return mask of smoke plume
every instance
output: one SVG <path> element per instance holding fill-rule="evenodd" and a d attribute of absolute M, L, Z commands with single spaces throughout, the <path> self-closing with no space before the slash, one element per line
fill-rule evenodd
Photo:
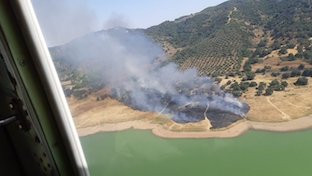
<path fill-rule="evenodd" d="M 103 29 L 108 29 L 115 28 L 119 27 L 128 28 L 130 27 L 129 22 L 130 20 L 126 18 L 126 17 L 121 14 L 116 13 L 112 13 L 108 19 L 108 20 L 104 22 L 103 27 Z"/>
<path fill-rule="evenodd" d="M 245 105 L 229 94 L 223 92 L 214 82 L 214 80 L 208 77 L 199 77 L 195 68 L 181 72 L 175 63 L 163 64 L 167 59 L 161 47 L 143 34 L 143 32 L 138 30 L 132 30 L 121 28 L 112 29 L 91 34 L 60 47 L 62 50 L 57 51 L 59 59 L 61 57 L 73 65 L 80 66 L 84 70 L 90 74 L 96 74 L 100 79 L 103 84 L 112 89 L 112 96 L 133 108 L 145 111 L 149 111 L 167 114 L 173 118 L 176 122 L 192 122 L 201 120 L 206 117 L 209 112 L 224 112 L 243 117 L 248 110 Z"/>
<path fill-rule="evenodd" d="M 100 26 L 99 25 L 100 23 L 96 15 L 84 0 L 32 0 L 33 5 L 39 22 L 44 35 L 48 46 L 53 46 L 61 44 L 68 42 L 73 39 L 87 34 L 93 31 L 99 30 Z"/>

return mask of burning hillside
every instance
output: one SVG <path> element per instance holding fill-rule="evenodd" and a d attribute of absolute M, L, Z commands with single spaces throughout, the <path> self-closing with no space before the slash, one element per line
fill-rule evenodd
<path fill-rule="evenodd" d="M 132 108 L 136 110 L 157 112 L 160 114 L 168 114 L 176 122 L 181 123 L 198 122 L 207 118 L 208 118 L 211 123 L 213 128 L 220 128 L 225 127 L 243 118 L 249 110 L 248 105 L 241 103 L 230 95 L 225 93 L 208 78 L 197 77 L 192 80 L 188 80 L 181 82 L 174 83 L 174 88 L 172 92 L 162 92 L 156 89 L 143 87 L 137 84 L 135 89 L 116 88 L 112 89 L 112 97 L 122 102 Z"/>
<path fill-rule="evenodd" d="M 199 77 L 196 70 L 192 69 L 181 72 L 175 63 L 163 64 L 166 59 L 164 53 L 160 47 L 145 36 L 139 31 L 117 28 L 88 35 L 63 46 L 52 48 L 51 52 L 54 58 L 60 60 L 84 71 L 90 77 L 96 77 L 97 79 L 92 81 L 100 82 L 105 86 L 111 88 L 111 96 L 116 99 L 133 108 L 138 110 L 156 112 L 163 114 L 167 114 L 175 121 L 179 123 L 198 122 L 208 117 L 214 129 L 227 126 L 236 121 L 243 118 L 249 109 L 248 105 L 240 102 L 230 94 L 225 93 L 208 77 Z"/>

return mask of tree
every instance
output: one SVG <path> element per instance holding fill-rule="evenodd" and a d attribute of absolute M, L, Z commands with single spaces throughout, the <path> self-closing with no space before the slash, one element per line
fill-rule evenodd
<path fill-rule="evenodd" d="M 289 67 L 287 66 L 285 66 L 280 69 L 283 73 L 284 72 L 289 70 Z"/>
<path fill-rule="evenodd" d="M 284 91 L 285 89 L 285 87 L 283 85 L 279 84 L 280 85 L 276 85 L 273 89 L 275 91 Z"/>
<path fill-rule="evenodd" d="M 292 53 L 288 55 L 287 60 L 290 61 L 295 61 L 296 59 L 296 58 Z"/>
<path fill-rule="evenodd" d="M 248 82 L 241 82 L 240 85 L 241 90 L 245 92 L 248 90 L 250 83 Z"/>
<path fill-rule="evenodd" d="M 261 96 L 262 95 L 264 90 L 266 86 L 266 83 L 262 82 L 260 82 L 258 87 L 255 89 L 257 89 L 256 96 Z"/>
<path fill-rule="evenodd" d="M 269 88 L 270 88 L 275 91 L 282 91 L 286 88 L 285 87 L 281 85 L 279 81 L 275 79 L 276 80 L 274 80 L 270 83 Z"/>
<path fill-rule="evenodd" d="M 292 77 L 300 76 L 301 75 L 301 71 L 296 69 L 297 70 L 292 70 L 290 74 L 291 78 Z"/>
<path fill-rule="evenodd" d="M 279 85 L 279 81 L 276 79 L 275 79 L 271 81 L 270 85 L 271 87 L 274 86 Z"/>
<path fill-rule="evenodd" d="M 296 45 L 295 43 L 291 42 L 292 43 L 288 43 L 286 47 L 289 49 L 293 49 Z"/>
<path fill-rule="evenodd" d="M 268 87 L 266 90 L 264 95 L 267 96 L 268 96 L 272 95 L 274 91 L 273 90 L 272 88 Z"/>
<path fill-rule="evenodd" d="M 250 63 L 246 62 L 244 66 L 244 71 L 246 72 L 250 72 L 252 69 L 252 67 Z"/>
<path fill-rule="evenodd" d="M 284 47 L 283 46 L 279 52 L 281 54 L 287 54 L 288 52 L 286 48 Z"/>
<path fill-rule="evenodd" d="M 282 73 L 278 72 L 273 72 L 271 75 L 271 76 L 276 77 L 280 75 Z"/>
<path fill-rule="evenodd" d="M 303 53 L 303 47 L 304 46 L 300 45 L 297 47 L 298 53 Z"/>
<path fill-rule="evenodd" d="M 308 77 L 312 77 L 312 69 L 305 69 L 302 74 L 302 76 Z"/>
<path fill-rule="evenodd" d="M 275 40 L 272 46 L 272 49 L 275 50 L 280 49 L 281 45 L 281 43 L 279 41 Z"/>
<path fill-rule="evenodd" d="M 231 77 L 235 77 L 237 75 L 233 72 L 231 72 L 227 74 L 229 75 L 227 76 Z"/>
<path fill-rule="evenodd" d="M 288 82 L 287 81 L 283 81 L 282 80 L 281 85 L 285 87 L 285 88 L 288 87 Z"/>
<path fill-rule="evenodd" d="M 287 72 L 282 74 L 282 79 L 288 79 L 290 77 L 290 73 Z"/>
<path fill-rule="evenodd" d="M 304 59 L 309 60 L 311 60 L 312 58 L 312 50 L 308 50 L 304 52 L 303 55 Z"/>
<path fill-rule="evenodd" d="M 72 89 L 69 89 L 67 87 L 64 91 L 64 93 L 66 97 L 70 97 L 71 96 L 73 92 Z"/>
<path fill-rule="evenodd" d="M 303 57 L 303 52 L 299 52 L 294 56 L 298 59 L 304 58 Z"/>
<path fill-rule="evenodd" d="M 263 68 L 264 69 L 259 69 L 259 68 L 254 72 L 257 73 L 265 73 L 267 71 Z"/>
<path fill-rule="evenodd" d="M 252 56 L 252 52 L 248 49 L 243 49 L 241 52 L 241 56 L 245 57 L 249 57 Z"/>
<path fill-rule="evenodd" d="M 240 91 L 232 91 L 232 93 L 234 97 L 238 97 L 242 96 L 242 92 Z"/>
<path fill-rule="evenodd" d="M 263 93 L 263 89 L 258 89 L 256 93 L 256 96 L 261 96 Z"/>
<path fill-rule="evenodd" d="M 88 95 L 86 90 L 84 89 L 75 89 L 77 90 L 73 90 L 72 95 L 76 98 L 80 100 L 86 98 Z"/>
<path fill-rule="evenodd" d="M 271 70 L 272 68 L 272 67 L 267 65 L 263 67 L 265 68 L 263 69 L 267 70 Z"/>
<path fill-rule="evenodd" d="M 213 73 L 211 76 L 211 77 L 216 78 L 218 75 L 218 73 Z"/>
<path fill-rule="evenodd" d="M 229 85 L 233 82 L 230 80 L 228 80 L 226 84 L 227 85 Z"/>
<path fill-rule="evenodd" d="M 305 67 L 305 65 L 304 64 L 300 64 L 298 67 L 299 70 L 303 70 Z"/>
<path fill-rule="evenodd" d="M 246 75 L 246 79 L 249 80 L 253 80 L 255 77 L 255 73 L 253 72 L 247 72 Z"/>
<path fill-rule="evenodd" d="M 248 58 L 248 63 L 251 64 L 255 64 L 259 62 L 259 59 L 257 58 L 250 58 L 249 60 Z"/>
<path fill-rule="evenodd" d="M 301 86 L 308 85 L 308 79 L 305 77 L 302 77 L 298 78 L 298 79 L 295 83 L 296 86 Z"/>
<path fill-rule="evenodd" d="M 252 81 L 249 85 L 249 87 L 256 87 L 258 84 L 256 82 Z"/>
<path fill-rule="evenodd" d="M 257 87 L 258 91 L 260 89 L 264 90 L 266 86 L 266 83 L 262 82 L 260 82 L 258 88 Z"/>
<path fill-rule="evenodd" d="M 267 42 L 266 40 L 261 40 L 258 45 L 259 48 L 265 47 Z"/>
<path fill-rule="evenodd" d="M 240 85 L 236 82 L 234 82 L 230 87 L 232 90 L 237 91 L 241 91 Z"/>
<path fill-rule="evenodd" d="M 303 47 L 304 46 L 300 45 L 297 47 L 298 53 L 296 55 L 297 58 L 303 58 L 303 52 L 304 54 Z"/>

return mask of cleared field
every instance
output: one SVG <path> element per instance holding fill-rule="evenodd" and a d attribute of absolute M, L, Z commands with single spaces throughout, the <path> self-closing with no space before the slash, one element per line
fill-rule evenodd
<path fill-rule="evenodd" d="M 118 123 L 125 122 L 129 121 L 142 120 L 142 119 L 152 121 L 156 120 L 160 121 L 165 120 L 159 114 L 155 113 L 137 111 L 130 108 L 117 101 L 110 98 L 105 98 L 107 99 L 100 101 L 96 101 L 96 96 L 90 96 L 87 98 L 82 100 L 78 100 L 73 98 L 69 98 L 68 101 L 70 108 L 76 124 L 77 128 L 82 128 L 100 125 L 106 123 Z"/>

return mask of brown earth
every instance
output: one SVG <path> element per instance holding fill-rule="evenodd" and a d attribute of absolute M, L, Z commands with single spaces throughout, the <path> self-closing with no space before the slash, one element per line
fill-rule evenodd
<path fill-rule="evenodd" d="M 265 67 L 264 66 L 271 66 L 273 71 L 277 71 L 281 68 L 287 66 L 290 68 L 297 68 L 300 64 L 304 64 L 306 68 L 312 68 L 312 65 L 310 64 L 309 64 L 303 60 L 298 59 L 294 61 L 282 61 L 281 58 L 286 57 L 290 54 L 296 55 L 299 52 L 295 49 L 287 49 L 288 53 L 283 55 L 279 55 L 279 50 L 275 50 L 270 53 L 270 54 L 264 57 L 262 62 L 258 63 L 253 65 L 253 69 L 251 70 L 256 71 L 257 69 L 261 69 Z"/>
<path fill-rule="evenodd" d="M 165 41 L 161 42 L 163 43 L 163 48 L 168 58 L 173 58 L 173 57 L 177 52 L 182 50 L 182 48 L 176 48 L 169 43 L 170 42 Z"/>
<path fill-rule="evenodd" d="M 247 116 L 248 120 L 263 122 L 278 122 L 291 120 L 306 116 L 312 114 L 312 78 L 308 78 L 311 85 L 305 86 L 295 86 L 294 84 L 298 78 L 289 78 L 287 81 L 289 84 L 285 91 L 277 92 L 276 90 L 272 96 L 255 96 L 256 92 L 256 88 L 251 88 L 241 97 L 241 101 L 245 102 L 250 105 L 250 110 Z M 273 77 L 268 74 L 266 75 L 257 75 L 254 81 L 258 83 L 263 82 L 269 84 L 273 80 L 278 78 Z M 240 83 L 240 78 L 236 77 L 236 78 L 223 79 L 220 85 L 224 85 L 229 80 L 235 80 Z"/>

